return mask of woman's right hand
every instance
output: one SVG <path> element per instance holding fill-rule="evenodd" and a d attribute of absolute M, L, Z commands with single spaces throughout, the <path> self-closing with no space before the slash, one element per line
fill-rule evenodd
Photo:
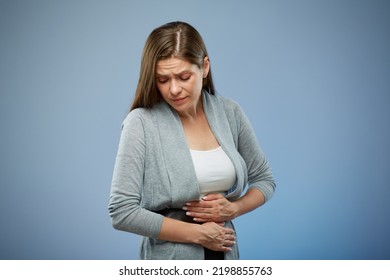
<path fill-rule="evenodd" d="M 206 222 L 200 225 L 201 237 L 199 241 L 200 245 L 211 250 L 216 251 L 228 252 L 232 250 L 231 248 L 235 243 L 235 237 L 233 229 L 223 227 L 223 223 Z"/>

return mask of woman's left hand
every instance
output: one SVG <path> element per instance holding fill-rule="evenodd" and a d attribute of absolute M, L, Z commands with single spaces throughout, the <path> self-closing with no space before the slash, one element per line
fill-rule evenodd
<path fill-rule="evenodd" d="M 201 222 L 214 222 L 219 223 L 229 221 L 233 219 L 237 216 L 238 211 L 238 207 L 234 203 L 228 200 L 221 194 L 208 194 L 199 201 L 193 201 L 187 202 L 183 208 L 186 212 L 187 215 L 194 218 L 194 221 Z"/>

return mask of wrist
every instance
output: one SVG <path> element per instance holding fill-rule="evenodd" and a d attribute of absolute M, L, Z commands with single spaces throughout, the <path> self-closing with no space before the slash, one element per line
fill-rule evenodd
<path fill-rule="evenodd" d="M 187 239 L 188 237 L 187 243 L 193 243 L 199 245 L 201 245 L 202 241 L 202 228 L 200 224 L 193 224 L 189 223 L 187 228 L 188 230 Z"/>
<path fill-rule="evenodd" d="M 232 207 L 231 220 L 232 220 L 238 217 L 239 215 L 240 217 L 240 201 L 238 200 L 239 201 L 235 201 L 231 203 Z"/>

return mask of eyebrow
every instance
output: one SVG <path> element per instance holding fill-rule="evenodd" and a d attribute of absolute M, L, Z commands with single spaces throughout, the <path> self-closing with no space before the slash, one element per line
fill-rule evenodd
<path fill-rule="evenodd" d="M 183 70 L 183 71 L 176 73 L 172 74 L 175 76 L 180 76 L 184 74 L 190 74 L 194 73 L 190 70 Z M 156 77 L 165 77 L 169 76 L 169 74 L 156 73 Z"/>

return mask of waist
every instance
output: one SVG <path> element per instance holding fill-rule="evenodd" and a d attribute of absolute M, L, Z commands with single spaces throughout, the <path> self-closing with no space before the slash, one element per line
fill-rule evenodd
<path fill-rule="evenodd" d="M 186 211 L 179 208 L 168 208 L 159 211 L 155 211 L 155 213 L 157 213 L 169 218 L 171 218 L 177 220 L 178 220 L 189 223 L 198 223 L 193 220 L 193 218 L 186 215 Z"/>

